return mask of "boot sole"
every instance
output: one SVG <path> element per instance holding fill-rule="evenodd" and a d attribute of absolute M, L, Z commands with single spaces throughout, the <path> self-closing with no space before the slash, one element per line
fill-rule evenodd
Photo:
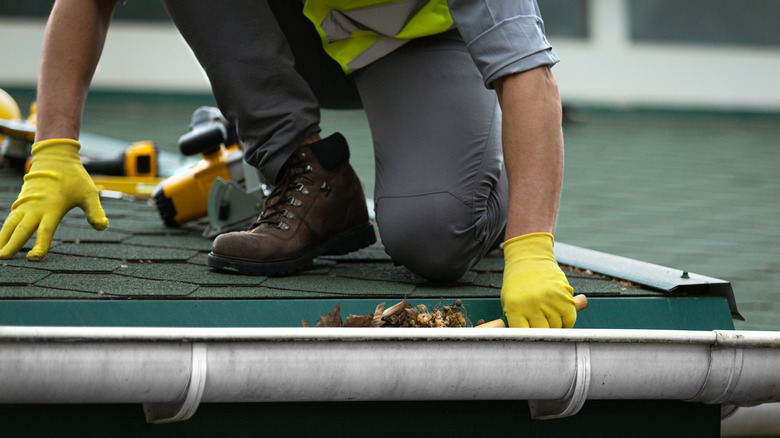
<path fill-rule="evenodd" d="M 322 244 L 297 258 L 270 260 L 265 261 L 239 258 L 216 254 L 212 252 L 208 254 L 207 265 L 212 268 L 219 270 L 247 275 L 280 276 L 297 272 L 311 266 L 315 257 L 323 255 L 343 255 L 369 246 L 376 242 L 376 237 L 373 225 L 369 222 L 362 225 L 342 232 L 335 235 Z"/>

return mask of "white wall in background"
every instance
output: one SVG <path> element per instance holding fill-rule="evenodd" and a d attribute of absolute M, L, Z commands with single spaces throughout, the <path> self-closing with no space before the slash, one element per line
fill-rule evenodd
<path fill-rule="evenodd" d="M 171 23 L 144 23 L 117 21 L 111 25 L 102 57 L 93 81 L 93 87 L 99 89 L 187 92 L 211 92 L 205 74 L 183 39 Z M 0 71 L 0 87 L 34 87 L 37 78 L 45 21 L 40 19 L 6 19 L 0 20 Z"/>
<path fill-rule="evenodd" d="M 625 106 L 677 107 L 681 108 L 780 111 L 780 48 L 659 43 L 636 43 L 629 40 L 627 9 L 624 0 L 592 0 L 589 4 L 588 28 L 591 36 L 586 40 L 550 39 L 562 62 L 553 69 L 564 101 Z M 106 89 L 183 92 L 209 92 L 208 81 L 188 47 L 171 23 L 144 23 L 117 21 L 111 26 L 103 57 L 93 82 L 94 88 Z M 35 85 L 45 21 L 39 19 L 5 19 L 0 20 L 0 87 L 31 87 Z"/>

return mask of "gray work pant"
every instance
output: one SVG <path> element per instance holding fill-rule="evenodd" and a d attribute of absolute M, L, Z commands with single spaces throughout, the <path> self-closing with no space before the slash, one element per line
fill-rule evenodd
<path fill-rule="evenodd" d="M 484 86 L 504 72 L 512 73 L 557 61 L 551 51 L 531 48 L 532 53 L 516 54 L 512 63 L 503 54 L 500 68 L 472 56 L 459 33 L 452 31 L 410 42 L 353 75 L 371 129 L 376 160 L 375 211 L 382 242 L 393 259 L 428 280 L 458 280 L 501 238 L 506 221 L 507 185 L 501 150 L 501 115 L 495 93 Z M 314 92 L 297 68 L 290 45 L 267 2 L 254 0 L 206 1 L 163 0 L 168 11 L 208 75 L 219 109 L 236 125 L 244 147 L 246 160 L 259 168 L 267 181 L 274 181 L 281 167 L 306 137 L 319 130 L 319 102 Z M 482 18 L 479 25 L 459 30 L 472 45 L 492 26 Z M 472 21 L 471 5 L 484 2 L 464 1 L 464 18 L 451 11 L 456 20 Z M 485 53 L 497 53 L 485 47 Z"/>

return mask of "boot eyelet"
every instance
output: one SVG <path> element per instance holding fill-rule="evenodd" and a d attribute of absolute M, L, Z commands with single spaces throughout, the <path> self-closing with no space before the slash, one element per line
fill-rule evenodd
<path fill-rule="evenodd" d="M 289 230 L 290 226 L 287 223 L 280 221 L 275 224 L 276 229 L 277 228 L 283 230 Z"/>
<path fill-rule="evenodd" d="M 299 200 L 293 197 L 290 197 L 287 202 L 288 204 L 288 205 L 297 207 L 298 206 L 302 205 L 302 201 Z"/>
<path fill-rule="evenodd" d="M 313 171 L 313 167 L 312 169 L 311 165 L 306 165 L 305 169 L 305 173 L 306 172 L 308 173 Z"/>
<path fill-rule="evenodd" d="M 292 219 L 296 216 L 288 210 L 286 209 L 284 209 L 281 214 L 284 217 L 288 219 Z"/>
<path fill-rule="evenodd" d="M 311 194 L 310 193 L 310 192 L 303 183 L 298 183 L 298 184 L 295 189 L 297 191 L 305 195 Z"/>

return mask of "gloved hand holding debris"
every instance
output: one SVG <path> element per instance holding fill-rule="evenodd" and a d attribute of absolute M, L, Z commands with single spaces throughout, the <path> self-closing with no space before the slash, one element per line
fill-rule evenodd
<path fill-rule="evenodd" d="M 510 239 L 503 244 L 505 263 L 501 300 L 504 313 L 510 327 L 553 328 L 573 328 L 577 316 L 572 289 L 554 257 L 553 247 L 554 239 L 550 233 L 532 233 Z"/>
<path fill-rule="evenodd" d="M 102 230 L 108 227 L 108 221 L 100 203 L 97 188 L 81 163 L 79 155 L 80 142 L 69 139 L 54 139 L 33 143 L 31 167 L 16 201 L 0 232 L 0 259 L 12 258 L 23 246 L 37 229 L 36 243 L 26 256 L 28 260 L 39 261 L 47 254 L 55 232 L 61 220 L 68 211 L 77 206 L 85 212 L 87 220 L 94 229 Z"/>

